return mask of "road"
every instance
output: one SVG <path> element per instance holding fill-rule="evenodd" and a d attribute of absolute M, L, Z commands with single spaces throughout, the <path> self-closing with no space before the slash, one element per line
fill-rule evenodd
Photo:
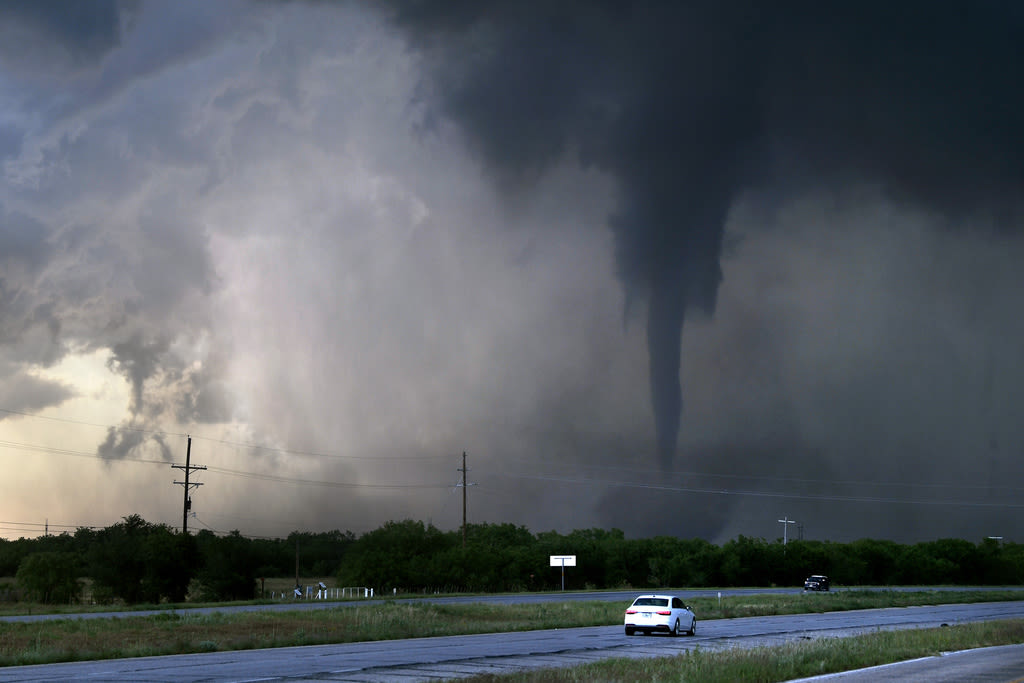
<path fill-rule="evenodd" d="M 975 683 L 1019 683 L 1024 677 L 1024 643 L 946 653 L 934 656 L 852 671 L 795 680 L 789 683 L 902 683 L 909 681 L 926 681 L 930 683 L 960 683 L 964 681 Z"/>
<path fill-rule="evenodd" d="M 199 615 L 203 614 L 279 610 L 325 609 L 329 608 L 378 604 L 385 602 L 385 598 L 341 602 L 308 600 L 304 601 L 285 600 L 280 603 L 269 604 L 187 608 L 174 610 L 148 610 L 28 615 L 0 616 L 0 621 L 27 622 L 61 619 L 123 618 L 161 614 Z M 621 602 L 625 605 L 633 600 L 639 591 L 622 591 L 553 592 L 541 593 L 516 593 L 492 595 L 460 596 L 442 596 L 434 598 L 402 598 L 393 602 L 429 602 L 441 604 L 475 603 L 512 604 L 600 600 Z M 775 594 L 802 594 L 802 588 L 729 588 L 714 589 L 672 590 L 672 594 L 686 598 L 723 596 Z M 870 590 L 908 592 L 943 591 L 955 592 L 972 591 L 1009 591 L 1024 590 L 1022 586 L 973 587 L 969 586 L 951 587 L 896 586 L 880 588 L 833 588 L 833 592 Z"/>
<path fill-rule="evenodd" d="M 309 680 L 372 683 L 400 680 L 409 682 L 459 678 L 484 673 L 499 673 L 541 667 L 568 666 L 614 657 L 668 657 L 699 646 L 703 650 L 777 645 L 797 640 L 826 637 L 843 637 L 880 629 L 924 628 L 965 622 L 1024 617 L 1024 602 L 1001 602 L 746 618 L 698 622 L 696 637 L 625 636 L 621 626 L 610 626 L 349 644 L 256 650 L 1 668 L 0 681 L 57 681 L 89 679 L 97 681 L 149 681 L 155 683 L 180 683 L 186 681 L 290 681 Z"/>
<path fill-rule="evenodd" d="M 362 606 L 385 603 L 385 598 L 375 598 L 342 602 L 308 600 L 304 601 L 285 600 L 279 603 L 270 604 L 188 608 L 173 610 L 149 610 L 27 615 L 1 616 L 0 621 L 27 622 L 61 619 L 125 618 L 169 613 L 188 615 L 276 610 L 283 611 Z M 627 605 L 639 592 L 634 591 L 594 591 L 582 592 L 520 593 L 468 596 L 441 596 L 434 598 L 407 598 L 392 600 L 396 602 L 429 602 L 441 604 L 489 603 L 496 604 L 519 604 L 600 600 L 605 601 L 617 601 Z M 721 594 L 741 595 L 787 593 L 801 593 L 801 589 L 789 588 L 762 588 L 730 589 Z M 718 595 L 718 590 L 673 591 L 677 595 L 688 597 Z"/>

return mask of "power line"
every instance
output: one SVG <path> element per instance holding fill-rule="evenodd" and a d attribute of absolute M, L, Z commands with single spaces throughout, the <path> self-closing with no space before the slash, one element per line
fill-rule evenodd
<path fill-rule="evenodd" d="M 230 531 L 226 531 L 215 529 L 207 524 L 196 515 L 195 519 L 200 524 L 208 531 L 218 536 L 227 536 L 235 533 L 244 538 L 256 540 L 272 540 L 283 541 L 287 540 L 287 536 L 274 536 L 250 534 L 246 534 L 236 530 Z"/>
<path fill-rule="evenodd" d="M 324 458 L 336 460 L 365 460 L 380 461 L 393 460 L 410 461 L 437 460 L 448 457 L 446 456 L 351 456 L 332 453 L 325 453 L 313 451 L 297 451 L 290 449 L 281 449 L 277 447 L 255 443 L 248 443 L 215 438 L 208 436 L 195 436 L 211 443 L 217 443 L 250 449 L 254 451 L 265 451 L 290 456 L 304 456 L 312 458 Z"/>
<path fill-rule="evenodd" d="M 208 466 L 203 468 L 210 471 L 233 476 L 300 485 L 305 485 L 340 488 L 401 489 L 447 488 L 449 484 L 376 484 L 311 480 L 237 470 L 223 467 Z M 128 456 L 113 458 L 105 457 L 98 454 L 59 448 L 20 443 L 0 440 L 0 447 L 92 459 L 108 462 L 131 462 L 164 466 L 170 464 L 167 460 L 136 458 Z"/>
<path fill-rule="evenodd" d="M 676 471 L 674 475 L 718 479 L 745 480 L 751 481 L 841 486 L 912 487 L 919 489 L 932 489 L 955 488 L 961 492 L 966 490 L 1024 492 L 1024 488 L 1019 487 L 984 485 L 973 485 L 957 482 L 947 484 L 920 482 L 904 483 L 888 481 L 846 480 L 832 480 L 791 477 L 765 476 L 689 471 Z M 191 438 L 222 445 L 281 454 L 344 460 L 362 460 L 379 462 L 395 460 L 402 461 L 423 461 L 448 458 L 448 455 L 352 455 L 282 448 L 191 434 Z M 179 436 L 189 438 L 188 434 L 161 430 L 109 425 L 73 419 L 48 416 L 10 409 L 0 408 L 0 413 L 45 420 L 154 435 Z M 94 457 L 105 460 L 127 460 L 165 465 L 165 461 L 136 458 L 109 458 L 79 451 L 1 441 L 0 446 L 58 454 L 74 455 L 80 457 Z M 584 467 L 590 471 L 626 472 L 635 475 L 665 476 L 661 471 L 618 465 L 604 465 L 571 463 L 574 468 Z M 312 481 L 248 474 L 233 470 L 222 469 L 218 471 L 238 476 L 250 476 L 289 483 L 348 487 L 369 485 L 330 483 L 324 484 Z M 532 466 L 540 463 L 536 460 L 512 457 L 504 460 Z M 383 485 L 379 488 L 403 488 L 399 486 Z M 542 462 L 549 465 L 550 461 Z"/>
<path fill-rule="evenodd" d="M 935 500 L 905 499 L 885 497 L 790 493 L 675 486 L 584 478 L 535 475 L 518 475 L 496 472 L 495 476 L 511 478 L 594 485 L 612 486 L 660 491 L 734 496 L 741 497 L 760 497 L 799 500 L 811 500 L 833 502 L 874 503 L 939 506 L 954 507 L 999 508 L 1024 508 L 1024 503 L 975 502 L 959 500 Z"/>
<path fill-rule="evenodd" d="M 302 479 L 267 474 L 248 472 L 213 466 L 208 466 L 209 471 L 247 478 L 301 485 L 320 486 L 334 488 L 358 488 L 381 489 L 418 489 L 449 488 L 450 484 L 375 484 Z"/>
<path fill-rule="evenodd" d="M 20 532 L 35 532 L 41 535 L 45 524 L 37 522 L 22 522 L 0 521 L 0 530 Z M 51 529 L 55 527 L 63 529 L 62 534 L 70 530 L 76 531 L 80 529 L 97 530 L 105 529 L 118 523 L 114 522 L 110 525 L 84 525 L 48 524 Z M 234 533 L 234 531 L 225 531 L 211 527 L 197 516 L 193 516 L 196 521 L 206 529 L 215 535 L 224 536 Z M 287 536 L 274 536 L 239 533 L 240 536 L 251 539 L 274 540 L 286 540 Z M 159 524 L 170 525 L 163 522 L 155 522 Z"/>
<path fill-rule="evenodd" d="M 296 528 L 301 524 L 293 520 L 284 520 L 276 516 L 272 518 L 258 517 L 254 517 L 247 515 L 241 515 L 222 512 L 214 512 L 209 514 L 214 517 L 232 520 L 240 520 L 245 522 L 265 524 L 274 523 L 281 527 Z"/>
<path fill-rule="evenodd" d="M 0 521 L 0 528 L 11 530 L 36 531 L 44 530 L 45 528 L 70 529 L 76 530 L 81 528 L 94 529 L 104 528 L 96 525 L 78 525 L 58 524 L 46 522 L 27 522 L 5 521 Z"/>
<path fill-rule="evenodd" d="M 0 440 L 0 447 L 36 452 L 41 452 L 56 455 L 63 455 L 101 460 L 109 462 L 120 462 L 122 461 L 152 464 L 167 465 L 167 461 L 133 457 L 127 456 L 114 458 L 102 456 L 94 452 L 87 452 L 61 448 Z"/>
<path fill-rule="evenodd" d="M 880 496 L 832 495 L 754 491 L 702 486 L 672 486 L 589 478 L 534 475 L 521 475 L 496 472 L 494 476 L 524 479 L 556 481 L 580 484 L 655 489 L 681 492 L 842 502 L 908 504 L 959 507 L 1021 508 L 1024 504 L 946 500 L 936 501 Z M 290 484 L 332 488 L 395 489 L 416 489 L 449 488 L 450 484 L 379 484 L 312 480 L 209 466 L 209 471 L 227 475 Z M 125 461 L 166 466 L 168 461 L 133 457 L 108 458 L 93 453 L 0 440 L 0 447 L 95 459 L 111 462 Z M 841 485 L 864 485 L 894 486 L 898 484 L 870 482 L 841 482 L 821 480 L 696 473 L 684 473 L 698 476 L 785 483 L 790 482 Z M 1009 487 L 959 485 L 959 491 L 973 490 L 1018 492 L 1024 489 Z M 946 488 L 953 485 L 916 483 L 905 485 L 917 488 Z M 625 468 L 595 466 L 591 469 L 621 470 Z M 629 470 L 635 474 L 643 471 Z"/>
<path fill-rule="evenodd" d="M 194 435 L 157 429 L 103 424 L 66 418 L 47 416 L 8 409 L 0 408 L 0 412 L 18 416 L 100 428 L 111 430 L 127 431 L 151 435 L 189 437 L 223 445 L 282 454 L 332 459 L 385 461 L 389 460 L 412 461 L 433 460 L 449 457 L 444 455 L 352 455 L 282 448 L 247 442 L 241 442 L 199 435 Z"/>
<path fill-rule="evenodd" d="M 833 480 L 798 477 L 789 477 L 703 472 L 691 470 L 675 470 L 670 474 L 677 477 L 693 477 L 711 479 L 745 480 L 759 482 L 769 482 L 842 486 L 906 487 L 925 489 L 943 489 L 954 488 L 959 491 L 973 489 L 989 492 L 996 490 L 1012 492 L 1024 492 L 1024 488 L 1019 487 L 988 485 L 971 485 L 961 482 L 941 483 L 856 480 Z M 592 471 L 624 472 L 634 475 L 650 475 L 660 478 L 665 478 L 665 471 L 622 465 L 599 465 L 588 463 L 567 462 L 564 466 L 576 469 L 584 469 Z M 553 464 L 548 460 L 542 461 L 511 457 L 503 458 L 505 463 L 514 462 L 529 466 Z"/>
<path fill-rule="evenodd" d="M 819 501 L 986 508 L 1024 508 L 1024 504 L 957 500 L 933 500 L 904 498 L 893 496 L 847 495 L 774 492 L 707 486 L 661 485 L 596 478 L 565 476 L 524 475 L 494 473 L 503 477 L 604 486 L 613 486 L 703 494 Z M 937 490 L 955 487 L 961 493 L 972 490 L 988 492 L 1001 491 L 1014 493 L 1024 491 L 1020 487 L 915 482 L 909 483 L 817 479 L 682 471 L 674 474 L 706 479 L 842 486 L 902 487 Z M 227 475 L 296 485 L 335 488 L 392 489 L 414 489 L 449 488 L 448 484 L 377 484 L 313 480 L 210 466 L 209 471 Z M 194 438 L 217 444 L 281 454 L 347 460 L 387 461 L 392 460 L 421 461 L 451 457 L 446 455 L 378 456 L 351 455 L 290 449 L 196 435 Z M 168 461 L 125 456 L 113 458 L 76 450 L 0 440 L 0 447 L 52 454 L 91 458 L 112 462 L 124 461 L 165 466 Z M 73 419 L 40 415 L 0 407 L 0 413 L 58 422 L 155 435 L 192 437 L 181 433 L 135 427 L 107 425 Z M 572 465 L 594 471 L 626 471 L 635 475 L 649 474 L 663 476 L 661 472 L 630 467 L 579 463 Z M 510 461 L 531 464 L 537 462 L 511 457 Z"/>
<path fill-rule="evenodd" d="M 111 524 L 106 525 L 90 524 L 60 524 L 40 522 L 30 522 L 0 521 L 0 530 L 5 531 L 42 536 L 47 528 L 52 532 L 56 529 L 62 534 L 70 532 L 76 532 L 83 529 L 93 531 L 108 528 Z M 152 522 L 155 524 L 163 524 L 169 527 L 170 525 L 165 522 Z"/>
<path fill-rule="evenodd" d="M 89 426 L 106 429 L 120 429 L 126 431 L 130 431 L 154 434 L 165 434 L 175 436 L 187 436 L 182 434 L 157 430 L 103 424 L 67 418 L 48 416 L 9 409 L 0 408 L 0 412 L 18 416 L 51 421 Z"/>

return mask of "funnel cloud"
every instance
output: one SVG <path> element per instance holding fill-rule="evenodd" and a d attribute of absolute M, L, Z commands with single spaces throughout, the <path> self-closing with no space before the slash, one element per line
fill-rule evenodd
<path fill-rule="evenodd" d="M 681 334 L 688 311 L 714 315 L 722 273 L 722 248 L 730 210 L 746 193 L 769 192 L 775 201 L 804 192 L 860 183 L 877 186 L 894 201 L 926 211 L 952 226 L 979 216 L 1006 230 L 1020 229 L 1022 172 L 1020 12 L 1012 3 L 762 2 L 694 0 L 677 2 L 395 2 L 394 22 L 406 29 L 434 67 L 432 85 L 439 113 L 456 121 L 500 183 L 530 181 L 568 154 L 611 174 L 618 182 L 619 206 L 607 220 L 615 238 L 617 270 L 629 301 L 646 301 L 651 396 L 660 465 L 671 469 L 676 454 L 683 396 L 679 381 Z"/>

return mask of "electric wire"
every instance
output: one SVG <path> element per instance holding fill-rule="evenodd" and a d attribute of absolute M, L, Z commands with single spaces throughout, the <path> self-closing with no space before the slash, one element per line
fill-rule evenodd
<path fill-rule="evenodd" d="M 494 476 L 521 479 L 592 485 L 596 484 L 607 487 L 637 488 L 647 490 L 686 493 L 804 500 L 882 504 L 880 503 L 917 505 L 988 508 L 1024 508 L 1024 503 L 1013 503 L 984 501 L 908 499 L 887 497 L 819 494 L 740 490 L 717 488 L 709 488 L 604 480 L 589 478 L 499 473 Z"/>

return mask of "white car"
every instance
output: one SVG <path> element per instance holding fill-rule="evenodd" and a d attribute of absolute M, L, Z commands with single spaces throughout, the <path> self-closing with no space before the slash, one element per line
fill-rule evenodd
<path fill-rule="evenodd" d="M 638 596 L 625 612 L 624 624 L 626 636 L 633 636 L 638 630 L 647 634 L 657 631 L 666 632 L 675 637 L 683 633 L 691 636 L 695 634 L 696 618 L 691 608 L 678 597 L 670 595 L 659 595 L 652 594 Z"/>

